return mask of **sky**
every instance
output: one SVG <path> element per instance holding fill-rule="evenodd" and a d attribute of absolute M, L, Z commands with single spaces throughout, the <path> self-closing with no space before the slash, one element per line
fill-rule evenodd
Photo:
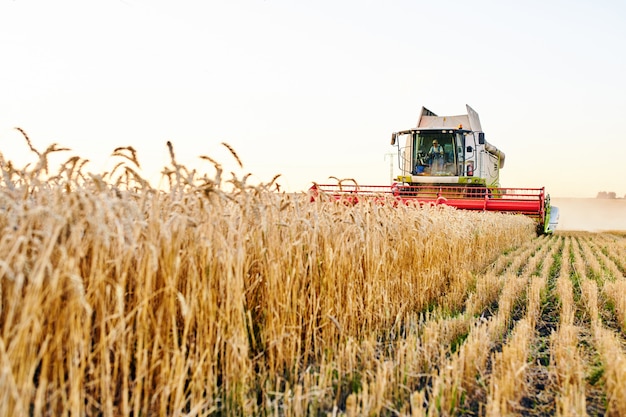
<path fill-rule="evenodd" d="M 422 105 L 440 115 L 466 114 L 466 103 L 478 112 L 487 140 L 507 154 L 500 182 L 505 187 L 543 187 L 555 197 L 595 197 L 599 191 L 612 191 L 622 198 L 626 193 L 626 141 L 623 126 L 626 120 L 626 3 L 620 0 L 561 1 L 445 0 L 440 1 L 308 0 L 81 0 L 0 0 L 0 153 L 20 167 L 35 160 L 17 127 L 22 128 L 40 151 L 54 143 L 72 150 L 58 154 L 59 164 L 74 154 L 90 161 L 83 169 L 95 173 L 105 172 L 117 160 L 110 155 L 117 146 L 135 147 L 144 177 L 158 183 L 162 168 L 170 163 L 166 142 L 172 141 L 178 162 L 211 175 L 214 167 L 199 156 L 209 156 L 239 177 L 250 172 L 249 182 L 268 182 L 276 175 L 283 191 L 304 191 L 313 183 L 333 183 L 330 177 L 352 178 L 361 184 L 389 184 L 398 173 L 396 148 L 390 145 L 391 132 L 415 127 Z M 227 143 L 237 154 L 244 167 L 240 168 L 222 143 Z"/>

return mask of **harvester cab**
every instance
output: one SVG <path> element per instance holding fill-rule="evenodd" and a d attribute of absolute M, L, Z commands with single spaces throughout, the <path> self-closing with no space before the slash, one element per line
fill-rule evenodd
<path fill-rule="evenodd" d="M 495 188 L 499 187 L 499 171 L 504 166 L 505 154 L 487 141 L 481 127 L 478 115 L 471 107 L 467 105 L 467 115 L 439 116 L 423 107 L 416 127 L 392 133 L 392 145 L 396 145 L 398 150 L 398 164 L 400 171 L 398 182 L 408 185 L 462 185 Z"/>

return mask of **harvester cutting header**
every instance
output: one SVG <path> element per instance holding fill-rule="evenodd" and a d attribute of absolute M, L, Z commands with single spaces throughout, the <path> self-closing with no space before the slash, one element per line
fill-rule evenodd
<path fill-rule="evenodd" d="M 543 188 L 501 188 L 499 174 L 504 165 L 505 154 L 486 140 L 478 115 L 470 106 L 466 106 L 468 114 L 452 116 L 439 116 L 423 107 L 416 127 L 392 133 L 391 144 L 397 147 L 400 174 L 391 186 L 365 186 L 354 184 L 321 185 L 316 184 L 311 187 L 312 198 L 316 198 L 321 193 L 352 203 L 356 202 L 361 198 L 373 197 L 382 200 L 391 195 L 397 203 L 442 204 L 469 210 L 495 211 L 524 214 L 536 219 L 538 233 L 551 233 L 556 227 L 558 220 L 558 208 L 551 206 L 549 197 Z"/>

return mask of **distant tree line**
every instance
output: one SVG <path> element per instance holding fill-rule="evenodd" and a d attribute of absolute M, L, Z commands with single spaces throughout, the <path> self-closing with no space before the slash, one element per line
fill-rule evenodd
<path fill-rule="evenodd" d="M 614 199 L 619 198 L 621 197 L 617 197 L 615 192 L 611 192 L 601 191 L 597 194 L 596 198 L 603 199 Z M 626 198 L 626 196 L 623 197 Z"/>

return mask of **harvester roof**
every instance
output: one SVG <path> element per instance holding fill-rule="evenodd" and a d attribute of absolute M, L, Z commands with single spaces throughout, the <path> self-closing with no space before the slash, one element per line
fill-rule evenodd
<path fill-rule="evenodd" d="M 482 131 L 480 121 L 477 112 L 468 105 L 466 104 L 467 114 L 463 115 L 447 116 L 438 116 L 433 112 L 423 107 L 417 124 L 417 128 L 428 129 L 457 129 L 461 125 L 463 129 L 478 132 Z"/>

